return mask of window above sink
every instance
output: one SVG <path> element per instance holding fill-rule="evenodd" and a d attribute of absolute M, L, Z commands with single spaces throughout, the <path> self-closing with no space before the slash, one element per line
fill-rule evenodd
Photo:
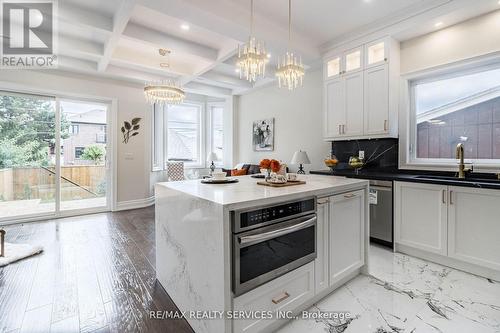
<path fill-rule="evenodd" d="M 408 89 L 408 115 L 406 132 L 408 136 L 405 144 L 406 148 L 404 165 L 411 166 L 422 165 L 453 168 L 457 168 L 456 147 L 460 142 L 464 145 L 465 155 L 465 162 L 471 164 L 494 171 L 500 167 L 500 61 L 491 59 L 469 64 L 454 64 L 434 70 L 430 70 L 407 79 Z"/>

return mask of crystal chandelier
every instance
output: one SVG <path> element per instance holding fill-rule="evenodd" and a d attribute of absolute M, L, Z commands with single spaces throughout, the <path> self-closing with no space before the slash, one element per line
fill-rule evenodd
<path fill-rule="evenodd" d="M 148 102 L 152 104 L 157 104 L 161 105 L 168 104 L 178 104 L 182 103 L 185 97 L 185 93 L 178 83 L 173 80 L 166 80 L 154 81 L 149 83 L 144 87 L 144 91 L 145 97 Z M 162 56 L 168 56 L 170 53 L 170 51 L 165 49 L 159 49 L 159 54 Z M 168 58 L 168 62 L 164 62 L 160 63 L 160 67 L 164 68 L 168 68 L 170 66 Z"/>
<path fill-rule="evenodd" d="M 244 77 L 247 80 L 251 82 L 255 82 L 258 76 L 265 76 L 265 68 L 267 61 L 267 54 L 264 43 L 257 40 L 253 35 L 253 0 L 251 0 L 251 11 L 250 34 L 248 42 L 242 46 L 238 45 L 238 54 L 237 65 L 239 69 L 240 79 Z"/>
<path fill-rule="evenodd" d="M 275 74 L 278 79 L 278 83 L 280 88 L 285 87 L 291 90 L 303 85 L 303 78 L 305 74 L 304 66 L 303 66 L 301 58 L 298 58 L 290 51 L 287 51 L 283 58 L 278 60 L 278 64 L 277 69 Z M 291 0 L 289 0 L 289 34 L 288 49 L 290 50 L 291 42 Z"/>

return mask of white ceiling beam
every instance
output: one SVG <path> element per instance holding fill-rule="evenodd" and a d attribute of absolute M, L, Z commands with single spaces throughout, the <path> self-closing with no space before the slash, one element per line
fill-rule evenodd
<path fill-rule="evenodd" d="M 130 69 L 141 72 L 156 75 L 164 79 L 167 78 L 177 78 L 180 76 L 185 75 L 185 73 L 178 73 L 170 71 L 167 71 L 162 68 L 158 66 L 156 67 L 152 67 L 136 62 L 131 61 L 124 59 L 119 59 L 115 57 L 111 60 L 109 65 L 117 66 L 118 67 Z"/>
<path fill-rule="evenodd" d="M 94 29 L 96 29 L 106 33 L 111 33 L 113 28 L 113 19 L 109 17 L 101 15 L 99 12 L 91 11 L 74 5 L 65 1 L 59 1 L 58 11 L 58 15 L 59 19 L 74 25 L 80 25 Z"/>
<path fill-rule="evenodd" d="M 232 95 L 232 89 L 223 88 L 197 82 L 191 82 L 188 84 L 183 86 L 183 88 L 186 92 L 218 97 L 226 97 Z"/>
<path fill-rule="evenodd" d="M 198 77 L 208 72 L 225 61 L 229 59 L 234 56 L 237 52 L 237 50 L 236 49 L 222 55 L 219 55 L 219 58 L 215 61 L 201 70 L 197 72 L 192 75 L 184 77 L 180 82 L 182 86 L 192 81 Z"/>
<path fill-rule="evenodd" d="M 130 68 L 121 67 L 110 63 L 106 71 L 103 75 L 111 76 L 112 77 L 125 79 L 131 81 L 138 83 L 142 85 L 149 81 L 158 81 L 163 80 L 166 78 L 164 75 L 160 75 Z"/>
<path fill-rule="evenodd" d="M 91 60 L 98 61 L 103 55 L 103 51 L 104 45 L 100 43 L 90 41 L 74 39 L 66 36 L 60 35 L 59 38 L 58 53 L 64 55 L 76 57 L 80 57 Z"/>
<path fill-rule="evenodd" d="M 79 59 L 72 57 L 60 55 L 58 57 L 58 69 L 74 71 L 75 72 L 91 73 L 95 73 L 97 69 L 97 63 L 92 61 L 85 60 Z"/>
<path fill-rule="evenodd" d="M 239 79 L 238 74 L 234 73 L 234 75 L 230 76 L 225 74 L 213 71 L 210 71 L 200 76 L 193 81 L 204 83 L 209 83 L 213 85 L 219 86 L 231 89 L 236 88 L 251 88 L 254 86 L 247 81 Z"/>
<path fill-rule="evenodd" d="M 98 65 L 98 71 L 103 72 L 108 65 L 111 59 L 113 53 L 126 26 L 129 21 L 132 14 L 134 8 L 138 0 L 123 0 L 120 6 L 116 12 L 113 19 L 113 28 L 112 33 L 104 48 L 104 52 L 103 56 Z"/>
<path fill-rule="evenodd" d="M 163 47 L 171 50 L 175 52 L 185 53 L 199 57 L 211 61 L 216 61 L 218 54 L 218 50 L 210 47 L 186 40 L 170 35 L 133 23 L 129 23 L 123 33 L 123 37 L 145 42 L 157 46 Z"/>

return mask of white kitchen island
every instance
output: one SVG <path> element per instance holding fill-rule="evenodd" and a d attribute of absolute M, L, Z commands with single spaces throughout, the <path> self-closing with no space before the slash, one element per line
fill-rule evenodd
<path fill-rule="evenodd" d="M 214 184 L 202 184 L 199 180 L 159 183 L 155 185 L 156 207 L 156 268 L 158 280 L 196 332 L 254 332 L 269 331 L 283 324 L 284 320 L 253 318 L 242 320 L 227 317 L 245 313 L 235 311 L 290 311 L 295 314 L 316 302 L 353 277 L 367 271 L 369 238 L 368 181 L 328 176 L 308 175 L 299 177 L 307 184 L 278 188 L 274 188 L 255 184 L 259 180 L 246 176 L 238 177 L 239 183 L 218 185 Z M 316 250 L 316 259 L 236 297 L 232 288 L 232 232 L 231 212 L 260 206 L 277 204 L 312 197 L 317 201 Z"/>

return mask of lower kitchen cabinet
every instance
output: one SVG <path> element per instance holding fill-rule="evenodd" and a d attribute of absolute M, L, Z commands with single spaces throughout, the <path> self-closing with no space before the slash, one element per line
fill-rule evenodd
<path fill-rule="evenodd" d="M 364 263 L 364 240 L 365 232 L 364 228 L 365 220 L 365 204 L 364 191 L 360 190 L 330 197 L 329 212 L 329 282 L 331 286 L 365 264 Z"/>
<path fill-rule="evenodd" d="M 470 263 L 479 265 L 500 271 L 500 191 L 496 190 L 481 189 L 449 186 L 448 227 L 448 256 Z"/>
<path fill-rule="evenodd" d="M 234 311 L 258 312 L 277 311 L 293 311 L 306 302 L 314 297 L 314 264 L 311 262 L 289 273 L 256 288 L 234 299 L 233 305 Z M 256 333 L 268 330 L 268 326 L 272 325 L 275 322 L 269 318 L 251 318 L 247 319 L 241 319 L 233 321 L 233 332 Z"/>
<path fill-rule="evenodd" d="M 319 293 L 329 287 L 329 273 L 328 269 L 329 261 L 328 263 L 329 241 L 329 220 L 330 222 L 329 213 L 329 197 L 325 198 L 318 198 L 317 203 L 317 226 L 316 230 L 317 244 L 317 257 L 315 261 L 315 285 L 316 293 Z"/>
<path fill-rule="evenodd" d="M 431 260 L 487 277 L 498 278 L 500 274 L 500 191 L 487 189 L 428 184 L 404 182 L 395 182 L 394 189 L 395 239 L 396 249 Z M 413 249 L 420 251 L 416 253 Z"/>
<path fill-rule="evenodd" d="M 394 234 L 395 242 L 401 244 L 422 250 L 443 255 L 447 255 L 447 186 L 428 184 L 401 182 L 395 182 L 394 187 L 394 219 L 395 223 Z"/>

